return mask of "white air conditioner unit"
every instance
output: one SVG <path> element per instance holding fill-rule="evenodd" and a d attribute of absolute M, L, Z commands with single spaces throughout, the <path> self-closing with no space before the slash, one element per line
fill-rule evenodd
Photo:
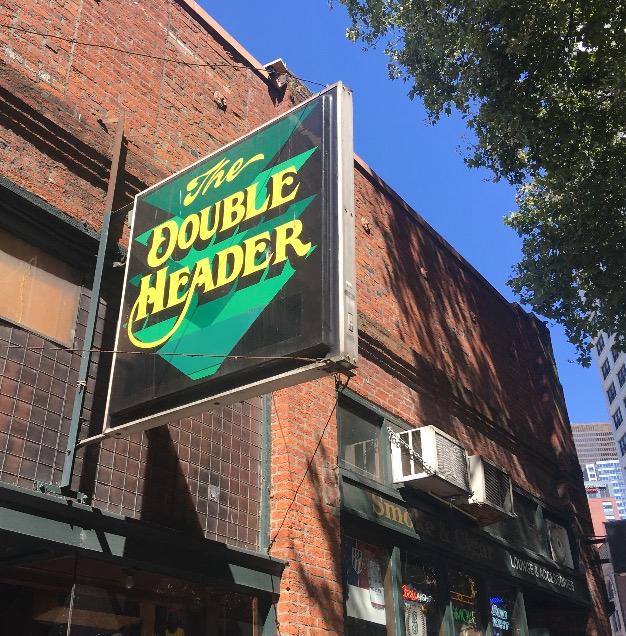
<path fill-rule="evenodd" d="M 457 440 L 433 426 L 426 426 L 397 433 L 389 429 L 392 452 L 392 469 L 394 482 L 426 491 L 443 498 L 456 496 L 470 493 L 467 457 L 466 451 Z"/>
<path fill-rule="evenodd" d="M 454 502 L 456 506 L 475 518 L 480 525 L 489 525 L 498 521 L 515 516 L 513 502 L 512 482 L 509 475 L 499 468 L 479 455 L 474 455 L 469 457 L 470 486 L 472 493 L 466 500 Z"/>
<path fill-rule="evenodd" d="M 546 524 L 551 551 L 553 560 L 560 565 L 573 568 L 573 562 L 571 549 L 567 529 L 559 524 L 547 519 Z"/>

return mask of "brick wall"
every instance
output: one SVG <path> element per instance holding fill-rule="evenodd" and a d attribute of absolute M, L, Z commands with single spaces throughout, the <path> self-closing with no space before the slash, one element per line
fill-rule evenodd
<path fill-rule="evenodd" d="M 123 155 L 123 182 L 117 186 L 115 208 L 128 203 L 132 195 L 291 107 L 303 92 L 300 86 L 280 95 L 259 71 L 225 65 L 242 65 L 242 56 L 214 32 L 186 4 L 169 1 L 138 3 L 85 0 L 73 2 L 42 2 L 0 3 L 6 24 L 93 43 L 100 43 L 194 63 L 216 63 L 216 67 L 190 67 L 68 43 L 54 38 L 0 29 L 0 158 L 3 176 L 88 226 L 98 230 L 102 217 L 115 125 L 104 121 L 124 109 L 126 146 Z M 187 530 L 234 545 L 258 547 L 260 497 L 261 400 L 254 400 L 221 411 L 183 420 L 147 434 L 136 434 L 125 440 L 111 440 L 79 452 L 72 486 L 93 496 L 94 505 L 124 515 Z M 4 376 L 0 384 L 0 480 L 32 489 L 34 480 L 59 482 L 63 461 L 80 356 L 8 324 L 0 324 L 0 364 Z M 99 430 L 106 391 L 105 373 L 111 356 L 95 355 L 87 387 L 82 438 Z M 102 303 L 95 346 L 112 347 L 120 280 L 115 281 Z M 75 348 L 81 347 L 91 284 L 87 275 L 80 306 Z M 25 351 L 18 346 L 51 348 L 55 351 Z"/>
<path fill-rule="evenodd" d="M 84 0 L 0 2 L 0 8 L 10 25 L 212 66 L 186 66 L 0 29 L 0 159 L 5 177 L 93 228 L 99 228 L 109 168 L 114 126 L 103 121 L 125 108 L 127 145 L 124 160 L 124 183 L 117 189 L 116 206 L 125 205 L 133 194 L 293 106 L 305 93 L 293 83 L 280 95 L 248 56 L 207 23 L 188 2 L 169 0 L 142 2 Z M 509 304 L 359 161 L 356 174 L 357 281 L 361 364 L 349 388 L 412 424 L 434 423 L 510 471 L 517 484 L 575 517 L 579 536 L 591 533 L 584 493 L 546 330 L 538 321 Z M 245 508 L 258 497 L 259 475 L 251 466 L 258 460 L 260 404 L 256 402 L 105 444 L 80 456 L 74 485 L 91 489 L 97 506 L 249 546 L 258 518 Z M 290 560 L 282 582 L 278 614 L 282 634 L 340 634 L 343 614 L 339 552 L 337 444 L 334 383 L 330 378 L 276 393 L 272 404 L 272 555 Z M 6 373 L 0 388 L 5 418 L 0 428 L 0 453 L 6 448 L 1 479 L 25 485 L 39 475 L 58 477 L 71 392 L 60 386 L 77 367 L 76 358 L 64 353 L 17 360 L 7 351 Z M 114 320 L 116 299 L 113 294 L 101 322 L 99 343 L 107 344 L 106 320 Z M 589 569 L 589 582 L 596 607 L 602 607 L 596 572 Z M 603 635 L 607 622 L 592 615 L 586 632 Z M 89 388 L 96 404 L 101 400 L 94 367 Z M 29 342 L 31 337 L 13 328 L 7 336 L 18 343 Z M 87 403 L 96 430 L 98 407 Z M 163 509 L 156 504 L 166 489 Z"/>
<path fill-rule="evenodd" d="M 96 44 L 101 44 L 195 64 L 212 64 L 216 66 L 189 66 L 129 55 L 0 28 L 0 99 L 3 103 L 0 154 L 4 175 L 62 210 L 98 229 L 100 223 L 115 125 L 102 123 L 123 109 L 126 114 L 126 195 L 131 194 L 178 170 L 291 107 L 300 94 L 297 87 L 282 95 L 199 18 L 185 3 L 168 0 L 144 2 L 78 0 L 59 2 L 28 0 L 20 3 L 0 2 L 5 24 Z M 217 102 L 224 96 L 225 106 Z"/>

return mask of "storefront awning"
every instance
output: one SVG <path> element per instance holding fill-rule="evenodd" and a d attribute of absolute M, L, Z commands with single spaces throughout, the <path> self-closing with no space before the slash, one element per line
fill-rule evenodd
<path fill-rule="evenodd" d="M 76 553 L 90 557 L 124 562 L 125 566 L 184 577 L 244 591 L 260 591 L 276 596 L 280 585 L 280 578 L 286 563 L 264 555 L 232 547 L 205 538 L 119 516 L 68 500 L 48 496 L 3 484 L 0 491 L 0 565 L 13 565 Z"/>

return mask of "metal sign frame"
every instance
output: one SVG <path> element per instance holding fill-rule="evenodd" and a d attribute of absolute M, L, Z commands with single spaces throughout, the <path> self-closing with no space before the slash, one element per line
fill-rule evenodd
<path fill-rule="evenodd" d="M 115 372 L 123 318 L 122 311 L 126 294 L 132 241 L 129 250 L 124 281 L 125 286 L 117 328 L 115 347 L 102 433 L 80 441 L 79 447 L 110 436 L 118 436 L 159 426 L 192 415 L 231 404 L 276 390 L 322 377 L 337 370 L 348 371 L 357 365 L 357 327 L 354 244 L 354 160 L 352 138 L 352 94 L 340 81 L 288 111 L 158 183 L 135 197 L 132 215 L 131 236 L 134 237 L 137 204 L 139 199 L 230 148 L 255 135 L 310 103 L 332 92 L 337 96 L 334 100 L 336 128 L 333 140 L 337 147 L 336 157 L 337 165 L 335 189 L 336 195 L 336 227 L 338 244 L 336 297 L 338 346 L 336 350 L 323 359 L 313 362 L 302 362 L 301 366 L 212 394 L 199 399 L 110 427 L 112 380 Z"/>

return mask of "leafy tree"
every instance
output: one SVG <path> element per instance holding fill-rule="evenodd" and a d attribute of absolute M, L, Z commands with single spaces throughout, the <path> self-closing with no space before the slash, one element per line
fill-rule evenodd
<path fill-rule="evenodd" d="M 518 187 L 517 210 L 504 219 L 523 238 L 522 258 L 508 284 L 539 314 L 562 323 L 583 364 L 589 364 L 590 339 L 601 330 L 626 336 L 626 0 L 341 0 L 353 20 L 347 36 L 370 47 L 380 41 L 385 43 L 391 77 L 408 81 L 410 98 L 421 97 L 433 123 L 443 115 L 458 109 L 476 138 L 465 160 L 469 166 L 490 168 L 496 179 L 504 178 Z"/>

